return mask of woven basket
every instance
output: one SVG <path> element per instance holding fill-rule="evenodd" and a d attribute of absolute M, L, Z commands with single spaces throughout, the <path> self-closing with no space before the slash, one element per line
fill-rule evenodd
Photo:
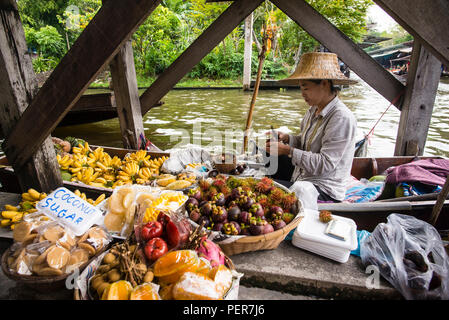
<path fill-rule="evenodd" d="M 216 156 L 213 160 L 215 169 L 222 173 L 228 174 L 237 167 L 236 158 L 237 157 L 233 154 L 221 154 L 223 155 Z M 222 156 L 226 156 L 225 161 L 222 160 Z M 232 159 L 228 158 L 232 157 Z"/>
<path fill-rule="evenodd" d="M 291 231 L 296 228 L 303 218 L 302 214 L 304 209 L 300 200 L 297 200 L 297 205 L 298 211 L 294 219 L 284 227 L 276 231 L 261 235 L 255 236 L 247 236 L 241 237 L 232 242 L 226 241 L 217 242 L 220 246 L 225 254 L 229 256 L 241 253 L 253 251 L 276 249 L 289 233 Z M 274 181 L 274 185 L 290 193 L 291 191 L 284 186 Z"/>
<path fill-rule="evenodd" d="M 255 236 L 247 236 L 240 238 L 235 241 L 228 243 L 218 242 L 224 253 L 229 256 L 235 255 L 241 253 L 253 251 L 264 250 L 276 249 L 279 245 L 285 238 L 288 234 L 291 231 L 298 226 L 303 217 L 298 215 L 296 218 L 283 228 L 266 234 Z"/>
<path fill-rule="evenodd" d="M 9 278 L 17 282 L 33 288 L 41 292 L 50 292 L 65 287 L 65 283 L 67 278 L 74 273 L 59 275 L 61 276 L 48 276 L 26 275 L 22 275 L 11 271 L 7 263 L 7 259 L 12 252 L 10 247 L 3 253 L 1 260 L 1 265 L 3 273 Z M 107 246 L 105 246 L 102 250 L 78 268 L 80 272 L 94 259 L 105 250 Z"/>

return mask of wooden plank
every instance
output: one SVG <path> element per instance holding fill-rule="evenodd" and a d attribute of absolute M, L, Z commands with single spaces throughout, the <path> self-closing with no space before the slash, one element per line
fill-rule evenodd
<path fill-rule="evenodd" d="M 116 100 L 117 111 L 121 130 L 122 140 L 124 148 L 135 149 L 139 149 L 139 138 L 142 133 L 144 136 L 144 130 L 139 95 L 133 54 L 132 41 L 128 40 L 112 61 L 110 66 L 111 70 L 112 82 Z"/>
<path fill-rule="evenodd" d="M 398 129 L 394 155 L 398 156 L 415 155 L 422 155 L 423 153 L 432 115 L 433 107 L 440 78 L 440 68 L 441 64 L 438 59 L 415 39 L 407 80 L 407 89 L 406 91 Z"/>
<path fill-rule="evenodd" d="M 27 52 L 27 46 L 23 29 L 18 11 L 15 5 L 15 1 L 11 0 L 11 5 L 9 6 L 4 0 L 0 8 L 0 123 L 3 136 L 7 136 L 35 95 L 38 89 L 37 82 L 33 69 L 31 58 Z M 14 163 L 13 167 L 18 176 L 20 187 L 22 191 L 32 187 L 38 190 L 47 192 L 62 185 L 62 181 L 54 148 L 50 135 L 46 134 L 31 157 L 21 164 Z M 35 126 L 35 121 L 26 122 L 28 128 Z M 4 150 L 5 154 L 9 159 L 11 150 Z"/>
<path fill-rule="evenodd" d="M 253 16 L 253 12 L 245 19 L 244 32 L 244 57 L 243 80 L 243 90 L 248 91 L 251 86 L 251 71 L 252 49 L 252 44 Z"/>
<path fill-rule="evenodd" d="M 312 7 L 303 0 L 292 1 L 288 0 L 272 0 L 273 3 L 313 37 L 331 51 L 337 54 L 342 61 L 346 64 L 361 78 L 389 101 L 394 100 L 404 89 L 404 85 L 372 58 L 362 49 L 343 33 Z M 400 109 L 402 98 L 395 105 Z"/>
<path fill-rule="evenodd" d="M 373 0 L 378 5 L 409 33 L 424 46 L 437 58 L 445 65 L 449 65 L 449 21 L 448 17 L 449 11 L 449 2 L 446 0 L 416 0 L 412 1 L 384 0 Z"/>
<path fill-rule="evenodd" d="M 82 95 L 80 98 L 72 108 L 71 111 L 89 110 L 90 109 L 103 108 L 108 105 L 110 108 L 115 108 L 115 103 L 112 102 L 115 100 L 114 94 L 111 92 L 106 93 L 92 94 Z"/>
<path fill-rule="evenodd" d="M 179 81 L 215 47 L 247 17 L 251 13 L 259 6 L 262 0 L 239 0 L 232 3 L 188 48 L 167 68 L 145 92 L 141 96 L 140 100 L 143 114 L 149 111 L 149 107 L 153 105 L 169 92 L 178 81 Z"/>
<path fill-rule="evenodd" d="M 53 130 L 78 100 L 87 87 L 105 65 L 109 63 L 127 39 L 129 39 L 135 30 L 159 4 L 161 0 L 129 0 L 127 1 L 107 1 L 102 7 L 52 73 L 24 113 L 19 121 L 2 145 L 4 151 L 9 154 L 10 161 L 20 167 L 29 159 L 43 141 Z M 28 125 L 33 122 L 33 126 Z"/>

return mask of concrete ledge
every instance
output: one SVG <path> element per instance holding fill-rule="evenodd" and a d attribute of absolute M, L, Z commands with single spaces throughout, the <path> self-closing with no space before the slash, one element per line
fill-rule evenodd
<path fill-rule="evenodd" d="M 293 246 L 290 241 L 283 241 L 277 249 L 251 252 L 230 256 L 238 272 L 245 274 L 241 279 L 241 285 L 263 288 L 291 294 L 310 296 L 315 296 L 328 299 L 389 299 L 402 299 L 402 295 L 380 276 L 379 287 L 375 289 L 367 289 L 366 284 L 367 280 L 371 273 L 366 273 L 358 257 L 350 256 L 348 262 L 343 264 Z"/>

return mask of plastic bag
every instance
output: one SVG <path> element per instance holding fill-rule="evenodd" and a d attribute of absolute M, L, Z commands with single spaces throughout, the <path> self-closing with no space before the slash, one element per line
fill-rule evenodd
<path fill-rule="evenodd" d="M 361 258 L 365 266 L 374 265 L 378 267 L 381 275 L 388 281 L 408 300 L 421 299 L 449 299 L 449 261 L 440 236 L 435 228 L 429 224 L 412 216 L 397 214 L 392 214 L 387 217 L 388 222 L 379 224 L 372 233 L 361 245 Z"/>
<path fill-rule="evenodd" d="M 203 169 L 195 171 L 196 174 L 199 175 L 213 169 L 212 162 L 212 158 L 211 154 L 207 151 L 201 148 L 193 148 L 195 147 L 187 149 L 181 149 L 171 152 L 169 159 L 165 160 L 160 170 L 164 173 L 174 174 L 178 174 L 185 170 L 186 166 L 190 164 L 196 164 L 201 163 L 205 167 L 204 171 Z"/>
<path fill-rule="evenodd" d="M 304 208 L 314 210 L 318 210 L 317 200 L 318 200 L 319 193 L 316 188 L 311 182 L 305 181 L 297 181 L 288 189 L 295 193 L 298 199 L 300 199 L 302 203 Z"/>

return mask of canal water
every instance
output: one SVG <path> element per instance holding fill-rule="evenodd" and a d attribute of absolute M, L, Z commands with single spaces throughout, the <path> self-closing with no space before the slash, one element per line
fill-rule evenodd
<path fill-rule="evenodd" d="M 215 89 L 200 90 L 176 89 L 169 92 L 163 99 L 165 105 L 153 109 L 143 117 L 146 137 L 162 149 L 167 150 L 199 145 L 209 150 L 225 149 L 227 152 L 231 149 L 241 153 L 243 143 L 243 133 L 253 92 L 245 92 L 239 89 L 213 90 Z M 262 138 L 271 125 L 284 132 L 298 133 L 299 123 L 308 108 L 298 89 L 282 89 L 280 90 L 260 90 L 256 102 L 253 114 L 251 137 L 257 144 L 263 145 Z M 360 79 L 359 83 L 351 87 L 344 88 L 340 93 L 340 98 L 352 111 L 357 119 L 358 127 L 357 137 L 361 139 L 367 134 L 391 103 Z M 449 118 L 446 114 L 449 110 L 449 78 L 442 78 L 439 85 L 426 145 L 424 155 L 449 157 L 449 146 L 447 142 L 449 135 Z M 122 147 L 118 118 L 84 125 L 57 128 L 53 135 L 59 137 L 73 136 L 85 139 L 91 144 L 115 147 Z M 376 127 L 370 140 L 368 151 L 370 157 L 393 156 L 399 121 L 400 113 L 395 107 L 391 106 Z"/>

